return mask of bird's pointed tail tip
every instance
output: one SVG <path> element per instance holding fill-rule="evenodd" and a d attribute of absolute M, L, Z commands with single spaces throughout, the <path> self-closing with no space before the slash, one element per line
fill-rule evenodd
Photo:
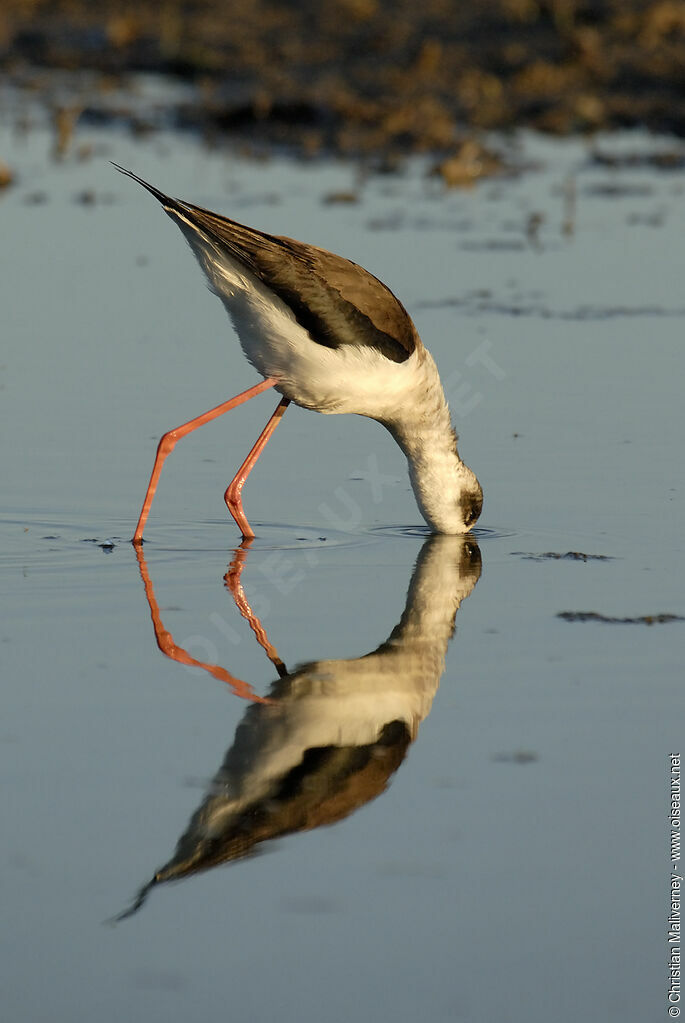
<path fill-rule="evenodd" d="M 153 879 L 141 887 L 133 901 L 126 909 L 104 921 L 105 925 L 112 927 L 136 914 L 141 908 L 145 902 L 150 891 L 158 883 L 156 876 Z"/>
<path fill-rule="evenodd" d="M 119 172 L 129 177 L 138 183 L 147 190 L 164 205 L 168 205 L 172 201 L 169 196 L 162 192 L 144 179 L 130 170 L 120 165 L 114 161 L 110 161 L 111 165 Z"/>

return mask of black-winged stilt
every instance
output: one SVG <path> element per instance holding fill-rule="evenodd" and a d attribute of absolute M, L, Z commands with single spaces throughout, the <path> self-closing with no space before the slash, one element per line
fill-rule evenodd
<path fill-rule="evenodd" d="M 476 476 L 459 458 L 456 435 L 435 363 L 402 304 L 381 281 L 353 262 L 325 250 L 284 237 L 269 235 L 185 202 L 171 198 L 129 170 L 113 165 L 148 190 L 183 231 L 213 290 L 227 308 L 246 357 L 264 379 L 255 386 L 164 435 L 159 444 L 152 474 L 133 540 L 139 544 L 165 459 L 181 437 L 272 386 L 282 397 L 280 403 L 226 491 L 225 501 L 244 538 L 255 536 L 243 511 L 241 492 L 248 475 L 291 401 L 305 408 L 327 414 L 356 413 L 376 420 L 392 434 L 407 458 L 411 483 L 421 513 L 434 532 L 450 534 L 466 533 L 478 519 L 482 506 L 482 491 Z"/>

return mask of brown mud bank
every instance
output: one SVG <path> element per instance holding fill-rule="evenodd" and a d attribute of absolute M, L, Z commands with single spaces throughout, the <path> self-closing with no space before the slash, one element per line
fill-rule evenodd
<path fill-rule="evenodd" d="M 167 127 L 197 129 L 211 136 L 232 136 L 258 143 L 286 145 L 303 154 L 323 152 L 391 158 L 412 152 L 458 153 L 458 143 L 475 131 L 526 127 L 561 134 L 640 126 L 685 137 L 685 3 L 674 0 L 488 0 L 468 4 L 436 0 L 385 2 L 378 0 L 233 0 L 182 0 L 92 3 L 87 0 L 5 0 L 0 11 L 0 66 L 6 80 L 49 96 L 58 70 L 60 102 L 64 102 L 64 71 L 72 81 L 70 100 L 78 117 L 101 122 L 117 118 L 139 129 L 156 126 L 145 111 L 128 109 L 120 94 L 132 72 L 157 72 L 184 82 L 183 96 L 169 99 L 164 112 Z M 457 177 L 480 176 L 478 153 L 472 167 L 451 167 Z"/>

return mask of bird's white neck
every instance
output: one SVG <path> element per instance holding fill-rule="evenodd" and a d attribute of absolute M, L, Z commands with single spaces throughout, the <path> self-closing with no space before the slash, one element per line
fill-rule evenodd
<path fill-rule="evenodd" d="M 399 415 L 383 422 L 407 457 L 411 484 L 419 507 L 428 524 L 437 532 L 449 534 L 466 532 L 463 514 L 463 501 L 465 494 L 480 493 L 480 486 L 473 472 L 462 461 L 457 450 L 457 436 L 451 422 L 449 411 L 437 371 L 430 356 L 426 353 L 428 363 L 421 400 L 404 407 Z"/>

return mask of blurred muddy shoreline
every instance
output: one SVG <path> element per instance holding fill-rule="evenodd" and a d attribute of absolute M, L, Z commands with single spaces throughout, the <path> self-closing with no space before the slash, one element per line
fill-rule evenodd
<path fill-rule="evenodd" d="M 210 139 L 238 139 L 255 146 L 285 146 L 302 155 L 325 153 L 380 158 L 391 166 L 396 157 L 419 152 L 439 153 L 451 159 L 456 179 L 485 171 L 489 155 L 482 147 L 463 152 L 464 141 L 486 131 L 527 127 L 559 135 L 641 126 L 656 132 L 685 136 L 685 6 L 682 2 L 631 0 L 488 0 L 467 4 L 437 0 L 382 2 L 378 0 L 335 0 L 331 2 L 259 0 L 118 3 L 106 0 L 96 5 L 85 0 L 6 0 L 0 12 L 0 67 L 5 84 L 38 97 L 66 124 L 122 122 L 138 132 L 161 127 L 196 130 Z M 134 97 L 137 72 L 160 73 L 173 86 L 163 104 L 142 103 Z"/>

